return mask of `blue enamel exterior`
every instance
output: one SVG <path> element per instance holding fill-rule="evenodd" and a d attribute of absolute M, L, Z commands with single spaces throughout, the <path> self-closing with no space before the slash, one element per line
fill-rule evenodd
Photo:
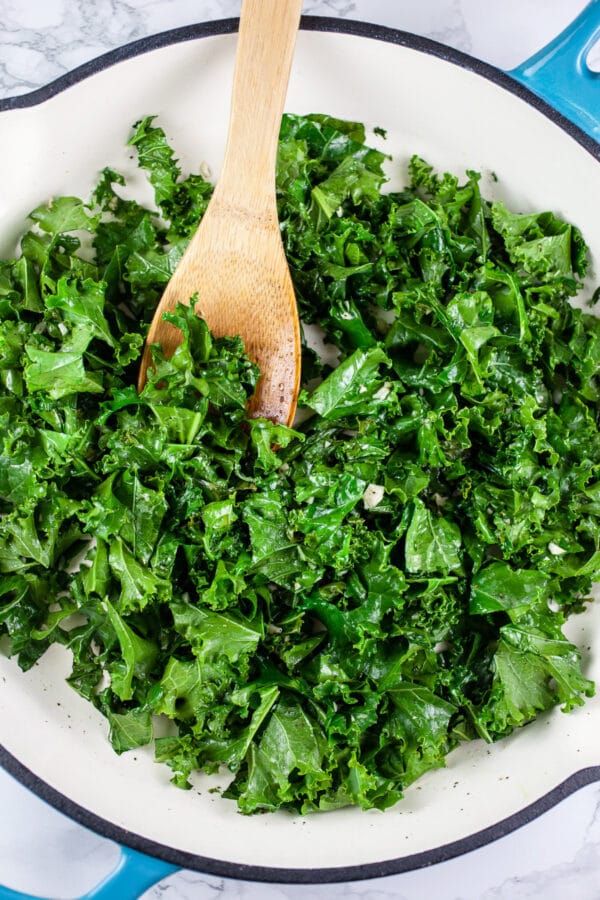
<path fill-rule="evenodd" d="M 175 866 L 162 860 L 151 857 L 126 847 L 121 847 L 121 856 L 117 868 L 110 873 L 104 881 L 85 896 L 82 900 L 137 900 L 145 891 L 177 870 Z M 0 893 L 0 900 L 3 899 Z"/>
<path fill-rule="evenodd" d="M 98 885 L 80 900 L 137 900 L 146 890 L 176 871 L 176 867 L 161 860 L 146 855 L 126 847 L 121 847 L 121 855 L 116 868 Z M 0 900 L 45 900 L 45 898 L 34 898 L 22 893 L 0 886 Z"/>
<path fill-rule="evenodd" d="M 568 28 L 532 57 L 508 73 L 600 143 L 600 72 L 592 71 L 587 64 L 587 57 L 590 50 L 600 38 L 600 0 L 592 0 Z"/>

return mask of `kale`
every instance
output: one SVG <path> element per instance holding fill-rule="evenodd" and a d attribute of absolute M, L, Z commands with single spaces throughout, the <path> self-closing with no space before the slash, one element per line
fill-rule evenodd
<path fill-rule="evenodd" d="M 322 116 L 284 116 L 277 176 L 281 230 L 304 324 L 316 323 L 338 357 L 332 369 L 312 351 L 307 326 L 300 423 L 293 429 L 245 415 L 258 375 L 238 337 L 215 339 L 191 308 L 180 306 L 170 318 L 184 339 L 170 360 L 154 347 L 154 366 L 140 395 L 135 388 L 141 350 L 154 307 L 211 195 L 211 185 L 197 174 L 184 177 L 163 132 L 150 118 L 138 123 L 131 141 L 155 191 L 158 213 L 127 198 L 124 177 L 106 168 L 90 203 L 64 196 L 34 210 L 17 258 L 0 263 L 0 631 L 25 670 L 56 642 L 72 653 L 71 686 L 105 714 L 117 754 L 153 741 L 156 715 L 173 721 L 171 736 L 155 737 L 156 758 L 171 767 L 175 784 L 188 788 L 191 772 L 228 766 L 234 778 L 225 793 L 245 813 L 286 808 L 306 812 L 354 804 L 385 809 L 423 772 L 444 765 L 446 755 L 463 740 L 497 740 L 556 705 L 570 711 L 594 693 L 577 648 L 562 633 L 567 618 L 583 609 L 600 568 L 599 319 L 571 304 L 587 268 L 586 246 L 579 230 L 550 213 L 518 214 L 481 197 L 477 172 L 467 172 L 464 183 L 413 157 L 405 190 L 385 192 L 385 155 L 367 146 L 363 125 Z"/>

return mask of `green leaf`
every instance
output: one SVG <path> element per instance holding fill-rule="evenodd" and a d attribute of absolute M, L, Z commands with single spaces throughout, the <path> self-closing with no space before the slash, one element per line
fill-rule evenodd
<path fill-rule="evenodd" d="M 445 765 L 445 757 L 449 748 L 449 726 L 452 718 L 456 712 L 456 708 L 425 687 L 412 683 L 403 683 L 388 692 L 395 706 L 389 720 L 388 733 L 403 742 L 404 769 L 403 783 L 406 785 L 414 781 L 427 770 Z"/>
<path fill-rule="evenodd" d="M 109 559 L 110 570 L 120 584 L 120 593 L 118 601 L 120 612 L 127 612 L 138 609 L 142 609 L 155 599 L 166 599 L 170 591 L 170 585 L 139 562 L 120 539 L 116 539 L 110 544 Z"/>
<path fill-rule="evenodd" d="M 171 657 L 168 661 L 159 684 L 159 699 L 154 705 L 153 712 L 158 715 L 166 715 L 170 718 L 186 721 L 194 718 L 197 713 L 198 707 L 203 701 L 202 684 L 202 670 L 198 660 L 186 661 Z"/>
<path fill-rule="evenodd" d="M 388 358 L 382 348 L 376 347 L 367 351 L 357 350 L 345 360 L 317 387 L 309 394 L 302 394 L 300 402 L 308 406 L 321 416 L 327 419 L 350 414 L 364 407 L 382 385 L 378 378 L 380 364 L 389 364 Z"/>
<path fill-rule="evenodd" d="M 501 611 L 522 610 L 536 604 L 547 595 L 548 585 L 548 577 L 539 571 L 520 569 L 514 570 L 506 563 L 498 562 L 481 569 L 473 578 L 471 586 L 470 612 L 474 614 L 483 614 Z"/>
<path fill-rule="evenodd" d="M 87 521 L 88 530 L 108 541 L 113 535 L 121 538 L 131 549 L 132 555 L 141 563 L 145 564 L 149 561 L 161 532 L 161 525 L 167 510 L 167 503 L 162 491 L 155 491 L 145 485 L 137 475 L 126 471 L 115 473 L 101 483 L 92 496 L 91 507 Z"/>
<path fill-rule="evenodd" d="M 502 236 L 512 261 L 523 266 L 526 271 L 538 275 L 569 275 L 574 272 L 579 275 L 585 274 L 587 263 L 580 233 L 568 223 L 560 220 L 550 212 L 527 214 L 516 214 L 509 212 L 501 202 L 495 202 L 491 208 L 493 226 Z"/>
<path fill-rule="evenodd" d="M 280 466 L 280 458 L 275 450 L 286 447 L 295 440 L 304 440 L 304 436 L 299 432 L 280 424 L 276 424 L 264 419 L 252 418 L 249 422 L 251 439 L 255 449 L 257 458 L 256 465 L 262 472 L 268 472 Z"/>
<path fill-rule="evenodd" d="M 106 543 L 99 538 L 95 538 L 95 546 L 91 553 L 91 565 L 83 567 L 82 579 L 84 590 L 87 596 L 94 594 L 102 599 L 106 596 L 110 582 L 110 573 L 108 557 L 108 549 Z M 90 560 L 90 556 L 88 555 L 88 561 Z"/>
<path fill-rule="evenodd" d="M 462 571 L 461 552 L 462 543 L 460 530 L 456 524 L 439 515 L 432 513 L 421 500 L 415 499 L 412 517 L 406 533 L 405 544 L 405 558 L 408 571 L 415 573 L 445 573 L 453 571 Z"/>
<path fill-rule="evenodd" d="M 258 745 L 250 745 L 247 781 L 240 793 L 235 791 L 241 811 L 247 813 L 278 808 L 282 800 L 292 799 L 298 788 L 292 781 L 292 775 L 305 781 L 308 795 L 313 795 L 330 780 L 323 771 L 322 762 L 325 751 L 325 740 L 318 727 L 306 714 L 299 705 L 280 699 L 272 713 Z"/>
<path fill-rule="evenodd" d="M 134 709 L 123 713 L 108 711 L 107 716 L 110 726 L 110 738 L 113 748 L 118 754 L 151 743 L 153 736 L 151 716 L 147 710 Z"/>
<path fill-rule="evenodd" d="M 91 375 L 86 372 L 82 352 L 78 350 L 53 352 L 40 350 L 28 345 L 26 351 L 29 361 L 24 370 L 24 375 L 28 390 L 33 393 L 42 391 L 48 394 L 52 399 L 59 399 L 73 393 L 100 393 L 104 390 L 101 377 Z"/>
<path fill-rule="evenodd" d="M 98 338 L 114 348 L 115 342 L 104 314 L 105 292 L 105 286 L 88 279 L 79 284 L 64 277 L 59 280 L 55 294 L 46 297 L 44 302 L 48 309 L 58 309 L 62 311 L 65 319 L 76 324 L 85 326 L 89 335 Z"/>
<path fill-rule="evenodd" d="M 34 211 L 30 213 L 30 217 L 44 231 L 54 235 L 79 230 L 93 231 L 99 219 L 97 216 L 90 216 L 86 211 L 85 205 L 77 197 L 66 197 L 62 196 L 49 201 L 47 205 L 37 207 Z"/>
<path fill-rule="evenodd" d="M 115 632 L 121 651 L 121 659 L 117 660 L 109 667 L 112 691 L 123 701 L 132 699 L 134 690 L 133 679 L 143 679 L 150 674 L 158 654 L 158 648 L 154 642 L 144 639 L 131 628 L 107 599 L 104 603 L 109 621 Z"/>
<path fill-rule="evenodd" d="M 23 255 L 15 264 L 13 268 L 13 277 L 21 289 L 23 298 L 22 303 L 24 309 L 34 312 L 42 312 L 43 306 L 40 295 L 37 275 L 32 261 Z"/>
<path fill-rule="evenodd" d="M 557 702 L 562 702 L 566 711 L 583 703 L 582 696 L 594 696 L 594 685 L 581 671 L 580 655 L 576 647 L 564 638 L 549 637 L 535 628 L 510 625 L 501 630 L 502 637 L 494 657 L 494 679 L 490 701 L 482 711 L 481 718 L 489 729 L 502 734 L 529 721 L 540 712 L 548 709 Z"/>
<path fill-rule="evenodd" d="M 236 662 L 243 656 L 256 649 L 262 633 L 261 623 L 245 620 L 236 615 L 211 612 L 186 604 L 171 604 L 175 628 L 192 646 L 201 659 L 210 660 L 222 655 L 232 662 Z"/>

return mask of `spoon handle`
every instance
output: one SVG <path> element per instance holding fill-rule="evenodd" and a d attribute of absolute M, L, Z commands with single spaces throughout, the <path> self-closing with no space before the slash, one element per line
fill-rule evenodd
<path fill-rule="evenodd" d="M 233 85 L 228 137 L 222 170 L 215 193 L 236 200 L 236 206 L 250 206 L 256 211 L 257 202 L 264 201 L 265 207 L 274 206 L 277 143 L 303 0 L 243 0 L 240 21 Z"/>

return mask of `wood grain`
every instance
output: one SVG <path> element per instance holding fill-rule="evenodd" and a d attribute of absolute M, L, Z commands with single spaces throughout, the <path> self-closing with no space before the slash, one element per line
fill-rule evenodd
<path fill-rule="evenodd" d="M 249 404 L 249 414 L 291 425 L 294 418 L 300 379 L 300 330 L 294 291 L 281 240 L 275 195 L 275 171 L 278 136 L 302 5 L 301 0 L 243 0 L 234 76 L 229 130 L 222 172 L 207 210 L 162 297 L 150 327 L 140 369 L 138 389 L 142 390 L 151 358 L 149 344 L 160 343 L 167 357 L 173 353 L 181 339 L 180 331 L 161 319 L 165 311 L 172 311 L 178 302 L 188 303 L 196 291 L 199 298 L 194 311 L 205 318 L 215 336 L 241 335 L 250 358 L 258 365 L 262 373 L 255 393 Z"/>

